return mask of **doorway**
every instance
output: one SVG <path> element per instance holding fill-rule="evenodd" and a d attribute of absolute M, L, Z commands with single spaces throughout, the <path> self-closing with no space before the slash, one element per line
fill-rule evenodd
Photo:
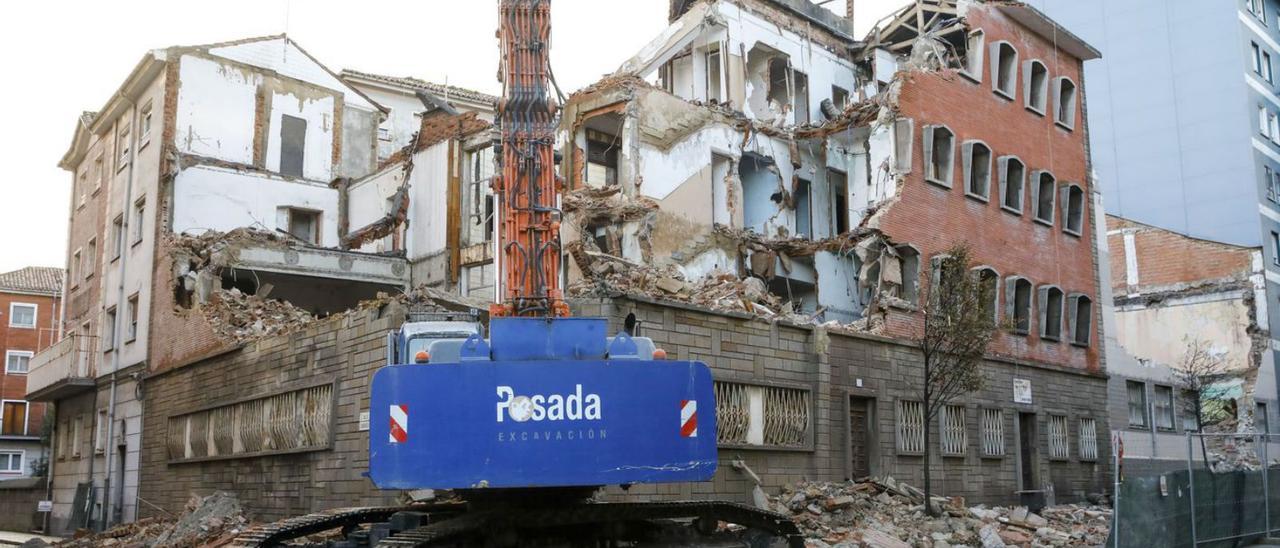
<path fill-rule="evenodd" d="M 1018 413 L 1019 491 L 1031 491 L 1039 489 L 1037 462 L 1037 425 L 1035 413 Z"/>
<path fill-rule="evenodd" d="M 865 397 L 850 396 L 849 403 L 850 461 L 849 470 L 851 478 L 855 480 L 871 476 L 871 465 L 873 441 L 871 437 L 874 405 L 874 399 Z"/>

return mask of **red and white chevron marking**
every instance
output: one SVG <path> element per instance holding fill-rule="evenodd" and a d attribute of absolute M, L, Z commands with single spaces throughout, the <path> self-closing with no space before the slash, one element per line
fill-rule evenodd
<path fill-rule="evenodd" d="M 390 405 L 390 420 L 389 443 L 406 443 L 408 434 L 408 405 Z"/>
<path fill-rule="evenodd" d="M 681 437 L 692 438 L 697 437 L 697 414 L 696 410 L 697 404 L 696 400 L 683 400 L 681 403 L 681 410 L 680 433 Z"/>

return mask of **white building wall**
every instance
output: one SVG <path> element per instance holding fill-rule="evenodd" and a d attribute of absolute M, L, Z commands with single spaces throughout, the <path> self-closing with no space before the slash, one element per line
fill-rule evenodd
<path fill-rule="evenodd" d="M 253 161 L 254 121 L 257 89 L 261 82 L 261 76 L 248 69 L 236 67 L 194 55 L 185 55 L 180 58 L 179 78 L 181 83 L 178 94 L 175 135 L 175 144 L 180 152 L 249 165 Z"/>
<path fill-rule="evenodd" d="M 269 170 L 276 171 L 280 168 L 282 140 L 281 128 L 283 116 L 288 115 L 306 120 L 303 160 L 303 177 L 309 180 L 328 181 L 333 178 L 333 154 L 335 101 L 332 97 L 304 98 L 279 91 L 272 93 L 269 128 L 267 132 L 266 165 Z"/>
<path fill-rule="evenodd" d="M 403 179 L 404 164 L 396 163 L 354 184 L 348 190 L 348 203 L 347 201 L 349 230 L 353 232 L 384 217 L 388 211 L 388 199 L 394 196 L 400 186 Z M 368 252 L 381 252 L 390 250 L 390 236 L 381 240 L 365 244 L 358 250 Z"/>
<path fill-rule="evenodd" d="M 286 43 L 286 38 L 271 39 L 208 49 L 210 54 L 249 65 L 257 66 L 290 78 L 299 80 L 342 93 L 345 105 L 372 111 L 376 110 L 376 106 L 347 85 L 291 42 Z"/>
<path fill-rule="evenodd" d="M 448 172 L 448 163 L 449 141 L 444 141 L 418 152 L 414 158 L 415 168 L 410 176 L 410 196 L 409 231 L 407 246 L 409 260 L 414 261 L 431 254 L 440 252 L 446 248 L 446 231 Z"/>
<path fill-rule="evenodd" d="M 321 215 L 320 226 L 320 246 L 337 247 L 338 192 L 326 185 L 291 181 L 259 174 L 249 174 L 227 169 L 204 166 L 197 166 L 181 171 L 174 180 L 173 232 L 197 234 L 210 230 L 227 231 L 242 227 L 253 227 L 269 231 L 287 230 L 287 221 L 282 222 L 279 209 L 291 207 L 319 211 Z"/>

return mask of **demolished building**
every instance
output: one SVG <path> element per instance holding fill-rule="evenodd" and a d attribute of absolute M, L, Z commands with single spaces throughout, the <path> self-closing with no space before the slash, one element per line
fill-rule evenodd
<path fill-rule="evenodd" d="M 897 12 L 863 40 L 853 38 L 851 19 L 804 0 L 672 1 L 672 26 L 612 76 L 568 98 L 560 130 L 565 279 L 576 314 L 608 317 L 615 332 L 630 318 L 673 357 L 706 361 L 715 374 L 722 463 L 714 483 L 634 487 L 627 496 L 713 497 L 750 501 L 751 485 L 730 463 L 740 457 L 772 492 L 794 482 L 891 475 L 917 484 L 926 442 L 942 457 L 942 490 L 978 502 L 1010 502 L 1025 494 L 1076 499 L 1106 489 L 1107 385 L 1095 299 L 1099 290 L 1084 111 L 1080 66 L 1098 53 L 1029 6 L 1007 1 L 922 1 Z M 131 520 L 140 497 L 159 505 L 179 503 L 192 491 L 233 489 L 251 511 L 268 518 L 386 497 L 358 475 L 367 463 L 368 376 L 384 359 L 382 336 L 405 316 L 376 306 L 345 313 L 355 302 L 417 286 L 491 302 L 499 292 L 495 254 L 492 137 L 482 95 L 454 105 L 415 83 L 348 71 L 337 77 L 282 36 L 152 54 L 104 113 L 87 115 L 64 166 L 114 193 L 72 216 L 73 242 L 116 242 L 109 220 L 127 204 L 128 177 L 95 171 L 95 156 L 120 174 L 111 137 L 141 134 L 154 100 L 160 144 L 145 151 L 146 200 L 122 219 L 122 230 L 141 225 L 142 243 L 117 264 L 143 264 L 138 301 L 116 321 L 107 295 L 121 290 L 101 276 L 68 293 L 69 342 L 42 362 L 69 371 L 40 392 L 59 404 L 55 476 L 55 529 L 94 523 L 105 495 Z M 970 244 L 994 290 L 993 312 L 1010 327 L 997 336 L 986 364 L 989 387 L 946 408 L 937 439 L 925 440 L 919 395 L 918 306 L 942 251 L 961 241 Z M 209 428 L 213 417 L 286 400 L 325 434 L 295 446 L 236 442 L 239 433 Z M 186 94 L 216 92 L 240 98 L 235 123 L 204 126 Z M 423 110 L 405 119 L 373 98 L 379 93 L 418 97 Z M 122 454 L 124 490 L 103 483 L 105 460 L 89 456 L 90 438 L 96 455 Z M 129 410 L 121 427 L 111 427 L 111 385 Z M 126 351 L 137 357 L 75 373 L 76 356 L 113 363 Z M 123 340 L 138 309 L 141 343 Z M 79 491 L 94 502 L 80 515 L 70 505 Z M 119 113 L 136 113 L 138 125 L 121 124 Z M 234 198 L 253 207 L 224 208 Z"/>
<path fill-rule="evenodd" d="M 1203 431 L 1221 434 L 1272 434 L 1277 410 L 1276 376 L 1269 327 L 1263 250 L 1192 237 L 1121 217 L 1107 215 L 1105 239 L 1109 277 L 1105 315 L 1115 326 L 1109 330 L 1107 346 L 1112 428 L 1125 447 L 1124 466 L 1127 474 L 1142 475 L 1185 469 L 1188 461 L 1208 458 L 1215 469 L 1233 465 L 1222 451 L 1188 453 L 1186 433 Z M 1209 438 L 1210 450 L 1230 440 Z M 1194 382 L 1206 385 L 1197 403 Z M 1280 451 L 1280 444 L 1269 443 L 1269 451 Z"/>
<path fill-rule="evenodd" d="M 941 453 L 949 492 L 980 500 L 1010 500 L 1028 494 L 1074 497 L 1105 489 L 1107 434 L 1105 361 L 1099 342 L 1098 275 L 1084 102 L 1080 86 L 1083 63 L 1099 53 L 1029 5 L 1000 1 L 920 2 L 896 11 L 860 42 L 852 38 L 848 20 L 806 1 L 672 1 L 672 25 L 611 76 L 569 97 L 562 119 L 566 272 L 570 297 L 600 299 L 615 316 L 631 312 L 659 326 L 647 333 L 676 356 L 706 360 L 716 374 L 722 448 L 782 451 L 747 456 L 750 466 L 771 486 L 804 477 L 835 478 L 883 474 L 918 481 L 924 443 Z M 988 387 L 943 410 L 937 439 L 922 439 L 917 357 L 880 346 L 907 345 L 920 335 L 920 301 L 948 248 L 967 243 L 979 265 L 974 273 L 992 285 L 992 309 L 1000 325 L 987 364 Z M 803 329 L 817 365 L 743 354 L 737 348 L 751 337 L 716 331 L 735 324 L 683 323 L 687 305 L 736 317 L 743 315 Z M 803 417 L 786 437 L 760 439 L 749 434 L 756 424 L 775 424 L 798 411 Z M 651 310 L 679 301 L 674 317 Z"/>

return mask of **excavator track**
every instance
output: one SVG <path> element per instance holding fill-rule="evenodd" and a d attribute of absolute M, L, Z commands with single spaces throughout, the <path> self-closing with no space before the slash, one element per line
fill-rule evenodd
<path fill-rule="evenodd" d="M 343 527 L 350 546 L 375 546 L 379 548 L 407 548 L 495 544 L 522 545 L 527 542 L 542 546 L 558 540 L 568 545 L 579 546 L 601 541 L 616 546 L 619 541 L 644 544 L 643 537 L 653 533 L 659 522 L 674 520 L 692 520 L 692 524 L 669 524 L 668 529 L 680 529 L 688 538 L 707 538 L 716 533 L 720 522 L 733 523 L 764 534 L 771 541 L 764 545 L 803 548 L 804 540 L 795 524 L 783 515 L 736 503 L 705 501 L 617 503 L 577 503 L 536 507 L 504 507 L 465 511 L 462 503 L 392 507 L 352 508 L 329 511 L 288 519 L 246 531 L 231 545 L 242 548 L 272 547 L 312 534 Z M 363 526 L 386 521 L 399 512 L 413 512 L 422 516 L 422 526 L 400 531 L 389 531 L 389 536 L 371 538 Z"/>
<path fill-rule="evenodd" d="M 290 518 L 269 524 L 260 525 L 243 532 L 229 545 L 236 548 L 262 548 L 279 546 L 284 542 L 312 534 L 339 528 L 355 527 L 365 524 L 385 521 L 398 512 L 435 512 L 444 513 L 461 511 L 465 506 L 461 503 L 443 503 L 437 504 L 398 506 L 341 508 Z"/>

